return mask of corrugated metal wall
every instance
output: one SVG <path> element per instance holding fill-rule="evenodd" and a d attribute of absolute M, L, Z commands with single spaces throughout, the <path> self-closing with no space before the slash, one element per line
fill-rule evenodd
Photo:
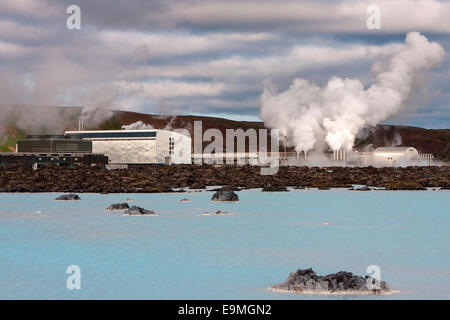
<path fill-rule="evenodd" d="M 19 152 L 49 153 L 59 153 L 82 152 L 92 152 L 92 141 L 77 140 L 79 141 L 69 140 L 55 140 L 51 139 L 47 140 L 37 140 L 19 140 L 17 144 L 18 149 L 16 150 Z"/>

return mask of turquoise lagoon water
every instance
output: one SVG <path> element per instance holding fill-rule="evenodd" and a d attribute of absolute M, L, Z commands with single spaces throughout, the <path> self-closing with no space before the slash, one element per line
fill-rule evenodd
<path fill-rule="evenodd" d="M 0 194 L 0 299 L 360 299 L 450 299 L 450 191 L 385 191 L 355 192 L 337 189 L 329 191 L 295 190 L 288 192 L 264 193 L 257 190 L 240 191 L 240 203 L 210 203 L 211 192 L 174 193 L 168 194 L 81 194 L 82 201 L 52 201 L 58 194 L 51 193 L 31 194 Z M 289 294 L 270 291 L 267 287 L 284 281 L 290 272 L 300 268 L 312 267 L 319 275 L 344 270 L 364 275 L 368 266 L 374 264 L 381 268 L 381 277 L 401 292 L 387 296 L 338 296 Z M 129 197 L 133 200 L 129 203 L 157 211 L 158 217 L 123 216 L 121 212 L 109 212 L 104 209 L 112 203 L 123 202 Z M 66 285 L 66 267 L 77 264 L 81 270 L 81 290 L 67 290 Z M 202 215 L 206 210 L 213 213 L 217 210 L 230 211 L 233 215 Z M 188 198 L 192 202 L 179 202 L 183 198 Z"/>

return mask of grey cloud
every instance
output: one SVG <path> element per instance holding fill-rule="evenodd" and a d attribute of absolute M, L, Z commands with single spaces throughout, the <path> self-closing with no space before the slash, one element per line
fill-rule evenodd
<path fill-rule="evenodd" d="M 359 78 L 365 84 L 371 84 L 372 76 L 367 70 L 375 57 L 395 49 L 396 45 L 403 40 L 405 33 L 414 27 L 433 32 L 446 49 L 450 48 L 448 19 L 442 20 L 448 11 L 448 5 L 432 0 L 423 0 L 428 9 L 420 23 L 416 20 L 423 6 L 411 6 L 412 0 L 380 2 L 386 8 L 383 22 L 384 32 L 369 32 L 365 26 L 367 1 L 269 1 L 147 1 L 143 0 L 125 1 L 99 0 L 94 1 L 50 0 L 45 1 L 29 0 L 20 1 L 4 0 L 0 5 L 0 103 L 17 103 L 63 105 L 81 105 L 89 107 L 115 108 L 148 112 L 158 112 L 165 108 L 178 113 L 209 113 L 258 115 L 259 97 L 266 81 L 270 81 L 281 90 L 286 89 L 294 78 L 300 76 L 319 83 L 334 75 Z M 82 10 L 82 30 L 67 30 L 65 26 L 65 8 L 70 4 L 79 4 Z M 442 94 L 448 92 L 449 64 L 445 62 L 441 71 L 435 71 L 432 82 L 433 90 Z M 432 97 L 430 104 L 445 104 L 439 97 Z M 403 9 L 408 8 L 411 19 L 404 18 Z"/>
<path fill-rule="evenodd" d="M 288 0 L 282 1 L 258 0 L 214 0 L 210 1 L 180 0 L 165 1 L 161 0 L 146 1 L 142 0 L 126 1 L 98 0 L 96 1 L 77 1 L 83 10 L 87 23 L 107 28 L 134 29 L 143 31 L 180 28 L 184 29 L 211 30 L 216 29 L 261 30 L 295 30 L 302 33 L 318 32 L 322 33 L 333 32 L 360 32 L 367 33 L 371 32 L 366 28 L 367 7 L 372 4 L 377 4 L 382 8 L 383 28 L 385 33 L 405 33 L 413 29 L 423 32 L 437 32 L 450 33 L 450 24 L 448 17 L 450 13 L 450 4 L 436 0 L 424 0 L 420 1 L 408 0 L 380 0 L 315 1 L 311 0 L 303 1 Z M 54 0 L 47 2 L 53 11 L 65 4 L 73 4 L 70 0 L 58 1 Z"/>

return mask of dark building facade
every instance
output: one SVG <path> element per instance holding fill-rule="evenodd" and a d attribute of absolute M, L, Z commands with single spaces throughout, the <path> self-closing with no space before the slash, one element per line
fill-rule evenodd
<path fill-rule="evenodd" d="M 108 164 L 108 157 L 102 154 L 96 154 L 92 153 L 92 142 L 74 137 L 67 137 L 63 135 L 30 135 L 25 139 L 17 141 L 17 153 L 0 153 L 0 166 L 4 167 L 16 162 L 31 164 L 35 169 L 46 165 L 51 164 L 71 167 L 77 164 Z"/>
<path fill-rule="evenodd" d="M 72 138 L 67 138 L 64 136 L 28 136 L 27 139 L 17 141 L 17 152 L 34 153 L 92 153 L 92 142 L 90 141 Z"/>
<path fill-rule="evenodd" d="M 89 165 L 96 164 L 108 164 L 108 157 L 101 154 L 83 153 L 59 153 L 55 154 L 47 153 L 0 153 L 0 167 L 5 167 L 13 163 L 17 163 L 17 162 L 30 164 L 37 168 L 50 164 L 71 167 L 78 164 L 85 164 Z"/>

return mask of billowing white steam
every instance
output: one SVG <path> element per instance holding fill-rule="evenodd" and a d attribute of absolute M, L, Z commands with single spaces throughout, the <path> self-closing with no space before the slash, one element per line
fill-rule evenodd
<path fill-rule="evenodd" d="M 312 149 L 324 149 L 328 146 L 334 150 L 344 149 L 351 150 L 356 136 L 363 128 L 373 126 L 386 120 L 400 111 L 411 93 L 414 79 L 419 75 L 421 71 L 429 69 L 441 63 L 444 57 L 444 50 L 440 45 L 434 42 L 429 42 L 426 37 L 416 32 L 409 32 L 406 37 L 405 43 L 386 63 L 376 62 L 373 69 L 376 73 L 376 82 L 366 90 L 358 79 L 344 79 L 336 77 L 330 78 L 325 86 L 321 87 L 300 78 L 295 79 L 289 89 L 279 94 L 272 94 L 269 90 L 265 89 L 262 95 L 261 118 L 269 128 L 278 128 L 281 135 L 286 137 L 288 146 L 295 146 L 296 151 L 308 151 Z"/>
<path fill-rule="evenodd" d="M 133 123 L 128 125 L 122 125 L 121 129 L 124 130 L 151 130 L 155 128 L 152 125 L 148 124 L 145 123 L 139 120 L 139 121 Z"/>

